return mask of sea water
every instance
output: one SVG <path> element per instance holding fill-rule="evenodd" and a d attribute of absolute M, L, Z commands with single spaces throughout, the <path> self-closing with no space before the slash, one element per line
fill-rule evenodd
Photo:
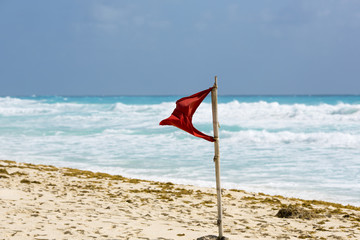
<path fill-rule="evenodd" d="M 136 178 L 215 187 L 215 178 L 213 158 L 214 150 L 213 143 L 195 137 L 172 126 L 159 126 L 159 122 L 170 115 L 175 107 L 175 101 L 182 96 L 156 96 L 142 97 L 136 96 L 104 97 L 65 97 L 55 96 L 43 97 L 34 96 L 30 97 L 0 97 L 0 159 L 76 168 L 104 172 Z M 219 105 L 221 172 L 222 187 L 227 188 L 243 189 L 248 191 L 282 195 L 307 199 L 318 199 L 360 206 L 360 96 L 219 96 Z M 193 122 L 195 127 L 208 135 L 212 135 L 212 121 L 211 104 L 209 96 L 200 106 L 194 116 Z"/>

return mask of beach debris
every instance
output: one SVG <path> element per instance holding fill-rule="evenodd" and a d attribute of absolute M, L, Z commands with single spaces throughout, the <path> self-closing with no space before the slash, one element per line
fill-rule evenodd
<path fill-rule="evenodd" d="M 29 175 L 27 173 L 23 172 L 21 172 L 17 171 L 10 174 L 12 176 L 20 176 Z"/>
<path fill-rule="evenodd" d="M 212 235 L 208 235 L 206 236 L 200 237 L 195 240 L 229 240 L 229 238 L 222 236 L 224 237 L 219 238 L 218 236 Z"/>
<path fill-rule="evenodd" d="M 313 218 L 316 217 L 316 214 L 304 209 L 290 204 L 290 205 L 284 208 L 281 208 L 276 215 L 276 217 L 283 218 L 295 218 L 306 219 L 308 220 Z"/>
<path fill-rule="evenodd" d="M 19 182 L 21 183 L 30 184 L 30 183 L 41 184 L 39 181 L 31 181 L 27 179 L 23 179 Z"/>
<path fill-rule="evenodd" d="M 218 238 L 218 236 L 212 235 L 207 235 L 209 236 L 204 236 L 196 239 L 198 240 L 229 240 L 229 238 L 223 236 L 221 239 Z"/>
<path fill-rule="evenodd" d="M 30 180 L 26 179 L 22 179 L 20 182 L 20 183 L 24 183 L 29 184 L 31 183 Z"/>
<path fill-rule="evenodd" d="M 198 240 L 216 240 L 219 238 L 217 236 L 213 235 L 207 235 L 209 236 L 205 236 L 198 238 L 196 239 Z"/>
<path fill-rule="evenodd" d="M 6 175 L 10 175 L 9 174 L 6 169 L 0 169 L 0 178 L 10 178 Z"/>
<path fill-rule="evenodd" d="M 0 174 L 4 174 L 9 175 L 9 174 L 6 169 L 0 169 Z"/>

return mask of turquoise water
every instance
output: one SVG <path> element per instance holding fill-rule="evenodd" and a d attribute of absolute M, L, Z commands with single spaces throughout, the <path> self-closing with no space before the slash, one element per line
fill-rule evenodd
<path fill-rule="evenodd" d="M 144 179 L 166 181 L 203 186 L 214 186 L 213 144 L 202 139 L 196 138 L 172 126 L 158 126 L 159 122 L 171 114 L 175 106 L 175 101 L 183 96 L 144 96 L 88 97 L 35 96 L 31 97 L 0 97 L 0 159 L 4 159 L 69 167 L 105 172 Z M 360 206 L 360 96 L 219 96 L 220 145 L 222 185 L 227 188 L 236 188 L 250 191 L 277 194 L 308 199 L 319 199 Z M 194 125 L 206 134 L 212 135 L 212 122 L 210 98 L 206 98 L 194 116 Z"/>

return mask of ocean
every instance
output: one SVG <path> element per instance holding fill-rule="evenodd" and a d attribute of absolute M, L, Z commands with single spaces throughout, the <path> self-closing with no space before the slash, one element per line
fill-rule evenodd
<path fill-rule="evenodd" d="M 175 106 L 175 101 L 183 96 L 132 96 L 94 97 L 30 96 L 32 97 L 0 97 L 0 159 L 97 171 L 143 179 L 215 187 L 215 173 L 213 160 L 214 148 L 213 143 L 195 137 L 172 126 L 159 126 L 159 122 L 171 114 Z M 307 199 L 316 199 L 360 206 L 360 96 L 220 96 L 219 101 L 221 179 L 223 188 L 232 188 L 255 192 Z M 199 130 L 212 136 L 212 121 L 210 96 L 200 106 L 193 118 L 194 126 Z"/>

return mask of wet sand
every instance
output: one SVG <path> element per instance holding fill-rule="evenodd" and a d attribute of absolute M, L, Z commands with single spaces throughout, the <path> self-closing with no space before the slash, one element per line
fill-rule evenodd
<path fill-rule="evenodd" d="M 145 239 L 195 239 L 209 235 L 217 235 L 216 217 L 217 213 L 215 189 L 123 178 L 125 177 L 66 168 L 57 168 L 52 166 L 36 165 L 0 160 L 0 239 L 110 239 L 130 239 L 134 240 Z M 280 196 L 271 196 L 260 193 L 250 193 L 239 190 L 223 190 L 224 226 L 224 235 L 231 240 L 246 239 L 360 239 L 360 207 L 346 206 L 334 203 L 287 198 Z"/>

